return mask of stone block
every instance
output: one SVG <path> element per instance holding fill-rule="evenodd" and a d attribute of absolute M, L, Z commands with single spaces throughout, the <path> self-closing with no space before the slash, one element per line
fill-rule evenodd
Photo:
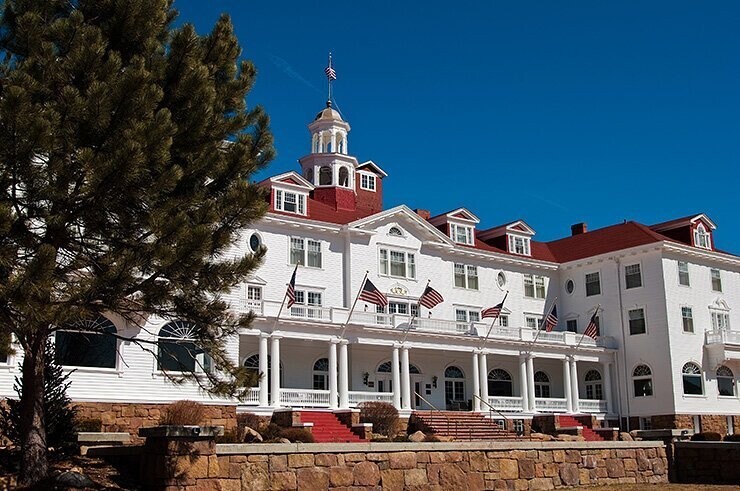
<path fill-rule="evenodd" d="M 519 476 L 519 468 L 517 460 L 511 459 L 500 459 L 499 463 L 500 465 L 500 473 L 502 479 L 517 479 Z"/>
<path fill-rule="evenodd" d="M 209 458 L 206 456 L 196 456 L 191 462 L 189 468 L 186 472 L 188 477 L 193 479 L 206 478 L 209 476 Z M 189 459 L 189 457 L 183 457 L 181 461 Z"/>
<path fill-rule="evenodd" d="M 404 471 L 404 483 L 406 487 L 419 486 L 427 486 L 428 483 L 426 469 L 413 469 L 408 469 Z"/>
<path fill-rule="evenodd" d="M 358 462 L 365 461 L 367 456 L 363 453 L 348 453 L 344 455 L 344 457 L 346 462 Z"/>
<path fill-rule="evenodd" d="M 266 465 L 259 463 L 246 463 L 241 465 L 241 474 L 240 478 L 242 491 L 265 491 L 270 489 L 270 480 Z"/>
<path fill-rule="evenodd" d="M 316 454 L 315 457 L 315 465 L 319 467 L 332 467 L 338 465 L 338 460 L 336 455 L 332 454 Z"/>
<path fill-rule="evenodd" d="M 542 477 L 546 477 L 551 478 L 559 475 L 560 464 L 552 462 L 554 463 L 548 463 L 544 464 L 543 475 Z"/>
<path fill-rule="evenodd" d="M 314 467 L 314 454 L 288 454 L 288 468 L 299 468 Z"/>
<path fill-rule="evenodd" d="M 605 460 L 605 464 L 608 477 L 613 478 L 625 477 L 625 471 L 623 461 L 620 459 L 614 458 L 610 458 Z"/>
<path fill-rule="evenodd" d="M 403 470 L 388 469 L 380 471 L 381 475 L 381 483 L 383 491 L 402 491 L 404 487 L 405 483 L 405 478 Z"/>
<path fill-rule="evenodd" d="M 453 489 L 461 487 L 466 480 L 466 473 L 457 465 L 453 463 L 441 465 L 439 476 L 439 484 L 445 489 Z"/>
<path fill-rule="evenodd" d="M 472 451 L 468 453 L 468 457 L 470 465 L 471 470 L 476 471 L 484 471 L 484 472 L 489 470 L 488 465 L 488 461 L 486 457 L 485 452 L 480 452 Z"/>
<path fill-rule="evenodd" d="M 352 470 L 354 484 L 362 486 L 376 486 L 380 481 L 380 471 L 376 463 L 364 461 L 365 462 L 359 462 Z"/>
<path fill-rule="evenodd" d="M 591 480 L 589 471 L 586 469 L 579 469 L 579 484 L 583 486 L 588 485 L 590 484 Z"/>
<path fill-rule="evenodd" d="M 635 458 L 636 454 L 634 449 L 617 449 L 616 452 L 616 457 L 619 458 Z"/>
<path fill-rule="evenodd" d="M 626 471 L 631 471 L 633 472 L 638 470 L 637 462 L 636 459 L 629 458 L 625 458 L 623 462 L 625 470 Z"/>
<path fill-rule="evenodd" d="M 286 491 L 295 490 L 297 486 L 297 477 L 295 472 L 291 471 L 285 472 L 275 472 L 271 473 L 271 489 L 277 491 Z"/>
<path fill-rule="evenodd" d="M 519 479 L 531 479 L 535 478 L 535 461 L 528 459 L 523 459 L 518 461 L 519 470 Z"/>
<path fill-rule="evenodd" d="M 398 452 L 389 454 L 389 463 L 391 469 L 414 469 L 416 466 L 416 456 L 414 452 Z M 435 461 L 431 459 L 431 453 L 430 459 L 433 463 Z"/>
<path fill-rule="evenodd" d="M 378 452 L 376 453 L 370 453 L 366 454 L 366 459 L 369 461 L 377 462 L 388 461 L 388 454 L 383 452 Z M 422 453 L 427 453 L 425 452 L 419 452 Z"/>
<path fill-rule="evenodd" d="M 565 453 L 565 461 L 571 463 L 581 463 L 581 453 L 577 450 L 566 450 Z"/>
<path fill-rule="evenodd" d="M 451 452 L 446 452 L 445 457 L 445 461 L 448 462 L 461 462 L 463 459 L 463 454 L 462 452 L 454 451 L 449 451 Z"/>
<path fill-rule="evenodd" d="M 208 477 L 213 478 L 221 477 L 220 472 L 220 464 L 219 459 L 216 455 L 212 455 L 207 457 L 208 465 Z"/>
<path fill-rule="evenodd" d="M 242 487 L 241 486 L 240 480 L 236 479 L 218 479 L 218 489 L 221 491 L 241 491 Z"/>
<path fill-rule="evenodd" d="M 587 469 L 592 469 L 597 467 L 597 460 L 595 456 L 589 455 L 585 455 L 582 459 L 582 466 Z"/>
<path fill-rule="evenodd" d="M 284 471 L 288 470 L 288 460 L 287 455 L 269 455 L 269 467 L 271 472 Z"/>
<path fill-rule="evenodd" d="M 565 463 L 560 466 L 559 475 L 560 479 L 564 485 L 571 486 L 577 486 L 580 481 L 580 475 L 579 470 L 577 465 L 572 463 Z"/>
<path fill-rule="evenodd" d="M 325 468 L 299 468 L 296 472 L 297 483 L 298 485 L 297 489 L 300 491 L 326 491 L 329 487 L 329 474 Z"/>
<path fill-rule="evenodd" d="M 565 451 L 561 450 L 553 450 L 552 454 L 554 463 L 555 462 L 565 462 Z"/>
<path fill-rule="evenodd" d="M 545 478 L 536 478 L 529 481 L 528 489 L 532 491 L 549 490 L 554 489 L 554 485 L 551 479 Z"/>
<path fill-rule="evenodd" d="M 417 459 L 417 463 L 429 463 L 430 461 L 429 452 L 418 452 L 416 453 Z"/>
<path fill-rule="evenodd" d="M 329 481 L 333 487 L 350 486 L 354 483 L 353 471 L 351 468 L 342 466 L 340 467 L 333 467 L 329 468 Z"/>

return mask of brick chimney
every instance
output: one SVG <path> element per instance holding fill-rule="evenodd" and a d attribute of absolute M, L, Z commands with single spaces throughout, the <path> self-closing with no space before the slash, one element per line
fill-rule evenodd
<path fill-rule="evenodd" d="M 414 209 L 415 213 L 423 219 L 427 221 L 429 220 L 431 215 L 429 210 L 419 209 Z"/>
<path fill-rule="evenodd" d="M 572 236 L 577 236 L 575 235 L 583 234 L 587 232 L 587 224 L 584 222 L 579 222 L 581 223 L 573 224 L 571 227 Z"/>

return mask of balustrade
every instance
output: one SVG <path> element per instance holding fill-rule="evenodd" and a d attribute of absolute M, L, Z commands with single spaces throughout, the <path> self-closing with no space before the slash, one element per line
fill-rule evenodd
<path fill-rule="evenodd" d="M 329 407 L 329 390 L 323 390 L 299 389 L 287 388 L 280 388 L 280 403 L 284 406 L 325 407 Z"/>

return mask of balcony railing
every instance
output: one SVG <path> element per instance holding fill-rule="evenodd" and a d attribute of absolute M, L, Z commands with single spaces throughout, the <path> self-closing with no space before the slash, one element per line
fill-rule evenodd
<path fill-rule="evenodd" d="M 579 409 L 581 412 L 592 413 L 605 413 L 607 410 L 607 404 L 605 400 L 585 399 L 579 399 Z"/>
<path fill-rule="evenodd" d="M 323 390 L 299 389 L 287 388 L 280 388 L 280 404 L 286 406 L 309 407 L 330 407 L 329 390 Z"/>
<path fill-rule="evenodd" d="M 257 315 L 263 315 L 263 302 L 260 300 L 245 300 L 243 306 L 243 310 L 250 312 L 252 312 Z"/>
<path fill-rule="evenodd" d="M 289 316 L 293 318 L 313 320 L 321 322 L 329 322 L 332 320 L 331 315 L 331 309 L 324 307 L 300 305 L 293 305 L 289 311 Z"/>
<path fill-rule="evenodd" d="M 357 406 L 359 403 L 369 401 L 377 401 L 391 403 L 393 402 L 393 392 L 382 392 L 360 391 L 349 391 L 349 402 L 350 406 Z"/>
<path fill-rule="evenodd" d="M 539 412 L 563 412 L 567 410 L 567 402 L 565 398 L 535 398 L 535 410 Z"/>
<path fill-rule="evenodd" d="M 250 388 L 245 399 L 244 399 L 243 403 L 250 405 L 260 404 L 259 403 L 259 388 Z"/>
<path fill-rule="evenodd" d="M 705 340 L 706 344 L 721 344 L 740 345 L 740 331 L 736 331 L 723 329 L 717 329 L 719 330 L 707 331 L 705 335 Z"/>
<path fill-rule="evenodd" d="M 522 397 L 511 397 L 493 396 L 489 396 L 488 400 L 489 404 L 499 411 L 504 412 L 519 412 L 523 411 L 522 406 Z"/>

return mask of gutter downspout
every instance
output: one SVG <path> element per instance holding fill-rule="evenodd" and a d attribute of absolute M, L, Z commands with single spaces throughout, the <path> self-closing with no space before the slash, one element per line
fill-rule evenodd
<path fill-rule="evenodd" d="M 623 368 L 625 385 L 626 420 L 627 432 L 630 432 L 630 402 L 629 381 L 626 356 L 626 338 L 623 306 L 621 272 L 621 262 L 619 258 L 615 258 L 614 260 L 616 267 L 618 286 L 619 312 L 621 327 Z"/>

